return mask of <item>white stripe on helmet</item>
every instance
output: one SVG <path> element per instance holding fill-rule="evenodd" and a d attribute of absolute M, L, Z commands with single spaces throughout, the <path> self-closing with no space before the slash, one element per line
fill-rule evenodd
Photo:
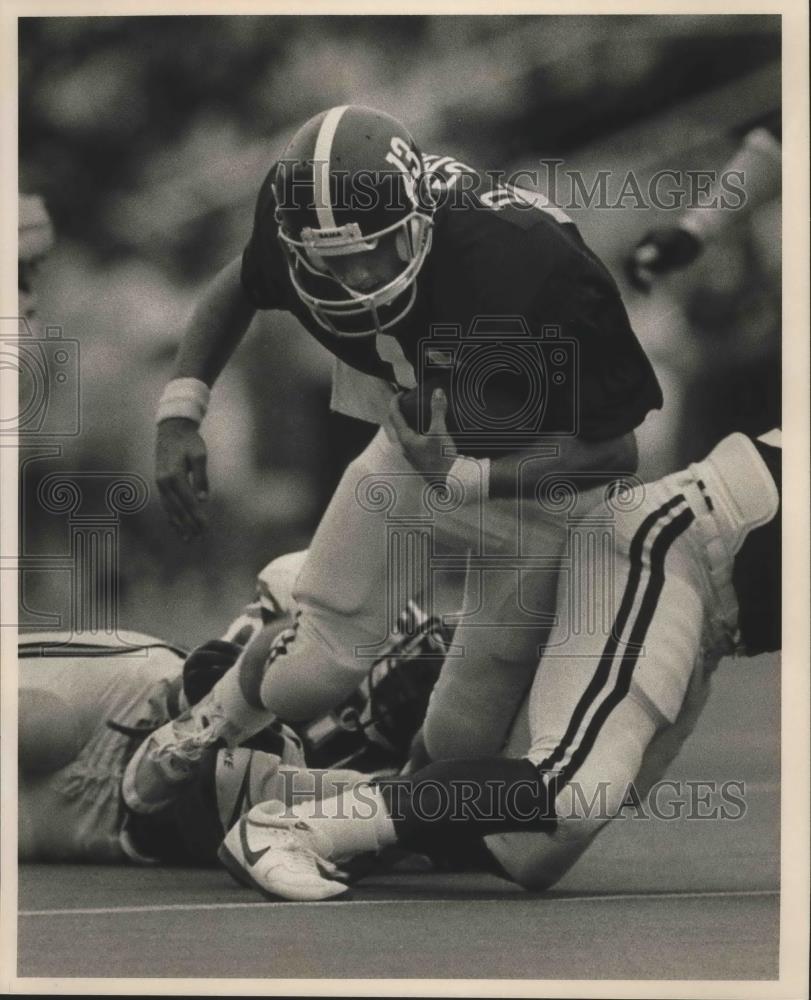
<path fill-rule="evenodd" d="M 339 122 L 348 106 L 339 106 L 331 109 L 326 115 L 319 130 L 315 145 L 314 160 L 314 202 L 319 226 L 322 230 L 335 228 L 336 224 L 330 199 L 329 172 L 333 141 Z"/>

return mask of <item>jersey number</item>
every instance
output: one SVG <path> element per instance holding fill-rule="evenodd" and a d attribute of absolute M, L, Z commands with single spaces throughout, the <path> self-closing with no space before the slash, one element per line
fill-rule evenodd
<path fill-rule="evenodd" d="M 500 185 L 493 190 L 485 193 L 481 197 L 481 202 L 496 211 L 511 205 L 517 205 L 523 207 L 530 206 L 547 213 L 560 223 L 571 223 L 572 219 L 563 211 L 551 202 L 541 193 L 520 188 L 514 185 Z"/>

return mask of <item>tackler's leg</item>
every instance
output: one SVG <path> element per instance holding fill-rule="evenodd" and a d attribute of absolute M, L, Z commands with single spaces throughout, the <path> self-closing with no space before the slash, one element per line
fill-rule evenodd
<path fill-rule="evenodd" d="M 487 586 L 492 588 L 492 599 L 482 608 L 490 623 L 486 626 L 462 625 L 454 633 L 451 651 L 445 660 L 430 699 L 422 731 L 424 746 L 429 760 L 497 754 L 503 747 L 514 718 L 532 683 L 540 654 L 550 630 L 532 623 L 499 625 L 515 607 L 514 582 L 505 574 L 504 586 L 496 590 L 492 573 Z"/>
<path fill-rule="evenodd" d="M 664 734 L 679 721 L 695 722 L 689 693 L 702 691 L 701 663 L 705 655 L 713 659 L 734 642 L 739 613 L 731 583 L 733 558 L 746 531 L 773 518 L 777 502 L 774 484 L 760 509 L 747 511 L 745 502 L 725 486 L 725 477 L 735 473 L 735 461 L 725 464 L 725 446 L 735 460 L 734 443 L 720 445 L 707 461 L 635 492 L 638 508 L 617 512 L 615 544 L 593 550 L 582 581 L 574 572 L 559 591 L 558 619 L 533 686 L 530 707 L 530 747 L 518 760 L 504 756 L 441 760 L 386 785 L 347 792 L 330 805 L 328 816 L 307 815 L 280 832 L 271 816 L 249 814 L 225 840 L 239 871 L 252 871 L 253 883 L 266 889 L 277 884 L 273 873 L 287 850 L 299 850 L 312 860 L 313 851 L 324 861 L 395 843 L 429 850 L 448 846 L 463 838 L 487 837 L 505 870 L 526 887 L 542 889 L 554 884 L 607 822 L 619 812 L 632 782 L 649 783 L 651 773 L 643 770 L 658 730 Z M 334 882 L 316 875 L 310 865 L 307 886 L 284 885 L 286 898 L 305 898 L 304 891 L 334 892 Z M 240 846 L 251 826 L 259 829 L 252 854 L 262 859 L 259 867 Z M 597 602 L 595 615 L 582 618 L 581 597 Z M 350 807 L 370 804 L 374 807 L 364 813 Z"/>
<path fill-rule="evenodd" d="M 508 833 L 487 837 L 487 846 L 507 873 L 525 887 L 540 890 L 555 884 L 583 853 L 606 822 L 617 814 L 628 795 L 645 796 L 653 773 L 661 773 L 662 759 L 656 764 L 654 748 L 671 744 L 671 759 L 690 726 L 674 725 L 696 717 L 685 705 L 687 692 L 700 687 L 707 604 L 711 601 L 697 540 L 690 535 L 695 515 L 669 481 L 651 486 L 640 510 L 617 519 L 615 544 L 610 550 L 592 546 L 585 568 L 590 591 L 587 595 L 572 576 L 562 580 L 558 606 L 560 622 L 536 676 L 529 703 L 530 759 L 540 768 L 555 796 L 556 830 L 542 833 Z M 579 606 L 581 619 L 559 642 L 558 632 L 573 622 Z M 587 626 L 602 620 L 610 624 L 606 631 Z M 580 604 L 586 596 L 592 608 Z M 521 752 L 515 742 L 509 750 Z"/>
<path fill-rule="evenodd" d="M 349 466 L 319 526 L 293 588 L 295 624 L 279 648 L 270 651 L 259 689 L 261 703 L 273 713 L 293 721 L 315 718 L 334 707 L 353 692 L 376 659 L 386 650 L 410 601 L 417 602 L 429 616 L 458 609 L 464 575 L 435 573 L 431 558 L 436 546 L 464 553 L 468 528 L 464 517 L 457 518 L 432 509 L 427 482 L 381 431 L 367 449 Z M 432 530 L 426 530 L 425 520 L 432 520 Z"/>

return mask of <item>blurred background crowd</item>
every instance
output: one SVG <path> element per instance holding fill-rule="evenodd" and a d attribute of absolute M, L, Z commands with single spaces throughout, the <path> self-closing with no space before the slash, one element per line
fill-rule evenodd
<path fill-rule="evenodd" d="M 65 518 L 37 503 L 37 484 L 53 470 L 137 473 L 150 485 L 150 500 L 139 512 L 120 516 L 118 624 L 190 645 L 219 633 L 251 592 L 254 573 L 273 556 L 306 545 L 345 463 L 360 449 L 372 429 L 328 411 L 330 358 L 291 318 L 279 313 L 260 314 L 217 386 L 203 430 L 209 447 L 209 537 L 188 547 L 175 537 L 162 514 L 152 482 L 153 414 L 187 316 L 203 284 L 248 241 L 256 192 L 295 126 L 326 106 L 352 102 L 383 108 L 408 123 L 425 152 L 449 154 L 484 169 L 538 169 L 540 159 L 556 159 L 592 184 L 599 170 L 611 171 L 609 191 L 616 194 L 629 170 L 643 183 L 658 170 L 719 170 L 750 120 L 778 106 L 780 98 L 780 18 L 764 16 L 478 17 L 181 16 L 163 17 L 21 18 L 19 41 L 20 190 L 43 195 L 57 239 L 37 276 L 39 322 L 80 343 L 81 432 L 48 450 L 48 439 L 23 442 L 21 555 L 35 563 L 21 578 L 22 625 L 71 624 L 70 580 L 47 569 L 47 558 L 66 552 Z M 622 283 L 621 256 L 652 226 L 673 223 L 672 212 L 636 206 L 633 198 L 616 207 L 565 208 L 620 282 L 634 328 L 656 367 L 667 402 L 640 430 L 641 474 L 650 479 L 700 457 L 730 429 L 764 430 L 779 421 L 780 205 L 768 204 L 740 222 L 690 269 L 642 296 Z"/>

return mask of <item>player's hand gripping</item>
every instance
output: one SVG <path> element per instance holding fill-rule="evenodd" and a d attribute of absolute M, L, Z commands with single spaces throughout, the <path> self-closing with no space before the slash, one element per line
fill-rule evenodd
<path fill-rule="evenodd" d="M 419 434 L 409 427 L 400 409 L 400 396 L 394 397 L 391 403 L 387 422 L 383 426 L 391 442 L 399 444 L 410 463 L 427 478 L 445 477 L 453 464 L 457 451 L 446 425 L 447 399 L 442 389 L 434 389 L 431 398 L 431 423 L 427 434 Z"/>
<path fill-rule="evenodd" d="M 676 226 L 652 230 L 643 237 L 624 261 L 626 276 L 633 287 L 641 291 L 649 291 L 655 277 L 686 267 L 696 259 L 704 248 L 700 239 L 686 229 Z"/>
<path fill-rule="evenodd" d="M 173 418 L 164 420 L 158 424 L 156 444 L 156 479 L 163 507 L 172 525 L 185 541 L 202 535 L 206 529 L 206 520 L 200 504 L 207 499 L 208 487 L 206 468 L 207 456 L 206 446 L 195 422 L 184 418 Z"/>

